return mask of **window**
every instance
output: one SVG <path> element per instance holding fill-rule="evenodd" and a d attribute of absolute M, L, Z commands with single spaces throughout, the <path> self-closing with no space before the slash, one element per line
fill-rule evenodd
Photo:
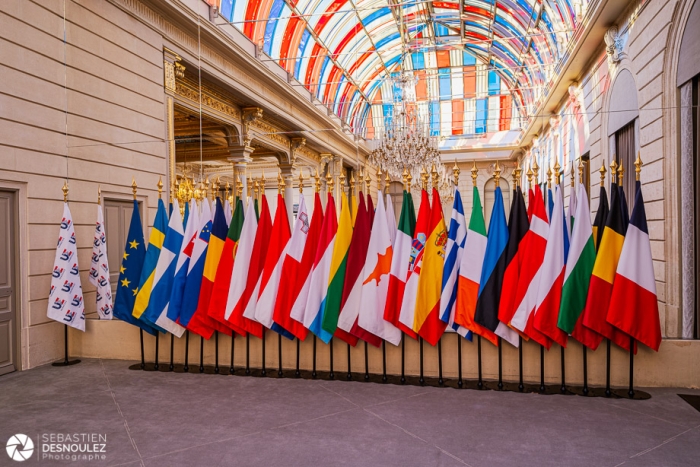
<path fill-rule="evenodd" d="M 495 200 L 495 194 L 496 186 L 495 179 L 491 178 L 486 183 L 484 187 L 484 217 L 487 230 L 490 222 L 491 214 L 492 213 Z M 510 190 L 508 181 L 501 177 L 499 180 L 499 185 L 503 196 L 504 208 L 507 220 L 509 211 L 512 194 Z"/>
<path fill-rule="evenodd" d="M 614 138 L 615 144 L 615 161 L 618 165 L 622 162 L 624 170 L 624 174 L 622 186 L 624 190 L 630 212 L 633 204 L 634 196 L 634 187 L 635 181 L 634 162 L 636 158 L 635 127 L 637 119 L 636 118 L 615 132 Z"/>
<path fill-rule="evenodd" d="M 582 181 L 585 188 L 590 203 L 591 191 L 590 193 L 591 187 L 590 160 L 590 155 L 587 151 L 587 153 L 581 156 L 581 158 L 583 165 L 583 179 Z"/>
<path fill-rule="evenodd" d="M 115 296 L 117 287 L 122 256 L 124 252 L 132 215 L 133 207 L 133 201 L 124 200 L 104 199 L 104 211 L 105 231 L 107 239 L 107 254 L 110 272 L 110 280 L 113 296 Z M 142 202 L 139 202 L 139 211 L 141 215 L 142 224 L 144 223 Z"/>

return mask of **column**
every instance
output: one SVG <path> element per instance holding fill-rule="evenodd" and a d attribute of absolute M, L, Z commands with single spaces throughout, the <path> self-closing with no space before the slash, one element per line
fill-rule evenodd
<path fill-rule="evenodd" d="M 696 235 L 694 213 L 695 207 L 694 186 L 693 178 L 694 174 L 693 127 L 693 113 L 695 109 L 692 105 L 692 82 L 690 81 L 680 88 L 680 96 L 681 100 L 680 113 L 681 151 L 680 157 L 681 211 L 681 241 L 682 293 L 682 338 L 687 339 L 692 339 L 694 334 L 695 286 L 696 274 L 694 261 L 695 255 L 695 241 Z"/>
<path fill-rule="evenodd" d="M 288 213 L 290 224 L 292 226 L 294 218 L 293 207 L 293 195 L 294 197 L 293 188 L 293 173 L 294 164 L 280 164 L 280 168 L 282 177 L 285 183 L 284 198 L 286 208 Z"/>
<path fill-rule="evenodd" d="M 226 159 L 233 164 L 234 172 L 234 185 L 237 190 L 239 181 L 239 179 L 242 186 L 242 194 L 241 196 L 244 201 L 245 206 L 247 203 L 247 181 L 246 174 L 247 164 L 252 161 L 251 155 L 254 149 L 246 146 L 239 147 L 230 147 L 229 152 L 230 156 Z"/>

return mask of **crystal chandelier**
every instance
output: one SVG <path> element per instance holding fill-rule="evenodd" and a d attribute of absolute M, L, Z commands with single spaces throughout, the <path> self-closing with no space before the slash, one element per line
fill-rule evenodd
<path fill-rule="evenodd" d="M 426 123 L 417 112 L 415 89 L 417 78 L 412 71 L 403 70 L 391 76 L 393 92 L 393 110 L 390 121 L 380 132 L 378 145 L 369 155 L 369 162 L 374 165 L 380 167 L 395 180 L 401 180 L 405 170 L 411 174 L 413 187 L 419 188 L 421 184 L 421 170 L 430 171 L 433 166 L 439 175 L 439 182 L 438 186 L 441 197 L 447 200 L 452 198 L 452 191 L 447 172 L 441 161 L 438 146 L 439 136 L 431 136 Z"/>

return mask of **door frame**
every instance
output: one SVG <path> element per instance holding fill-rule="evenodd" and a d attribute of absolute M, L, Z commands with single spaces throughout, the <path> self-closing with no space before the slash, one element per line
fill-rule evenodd
<path fill-rule="evenodd" d="M 15 328 L 16 335 L 15 350 L 16 371 L 21 371 L 30 368 L 31 364 L 28 351 L 29 333 L 29 315 L 28 286 L 28 253 L 27 200 L 27 183 L 4 179 L 0 178 L 0 190 L 15 192 L 15 230 L 14 234 L 15 242 L 15 283 L 17 287 L 15 294 L 16 319 Z"/>

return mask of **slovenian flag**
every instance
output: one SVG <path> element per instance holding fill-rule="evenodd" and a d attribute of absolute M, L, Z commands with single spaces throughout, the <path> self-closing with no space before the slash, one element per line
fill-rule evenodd
<path fill-rule="evenodd" d="M 487 244 L 488 241 L 478 187 L 474 186 L 473 191 L 473 206 L 465 242 L 465 246 L 460 265 L 457 286 L 457 305 L 455 311 L 455 323 L 487 339 L 497 346 L 497 337 L 493 332 L 477 323 L 474 318 L 478 300 Z"/>
<path fill-rule="evenodd" d="M 624 333 L 654 350 L 658 351 L 661 340 L 659 314 L 652 257 L 644 204 L 640 182 L 636 181 L 635 203 L 625 238 L 615 276 L 607 316 L 607 322 Z M 636 353 L 636 344 L 633 349 Z"/>
<path fill-rule="evenodd" d="M 322 329 L 323 310 L 327 296 L 335 239 L 338 228 L 338 224 L 334 199 L 329 191 L 327 198 L 326 211 L 324 217 L 312 273 L 309 282 L 309 289 L 305 306 L 293 307 L 291 314 L 293 319 L 302 323 L 309 330 L 317 336 L 325 343 L 329 343 L 333 334 Z"/>

